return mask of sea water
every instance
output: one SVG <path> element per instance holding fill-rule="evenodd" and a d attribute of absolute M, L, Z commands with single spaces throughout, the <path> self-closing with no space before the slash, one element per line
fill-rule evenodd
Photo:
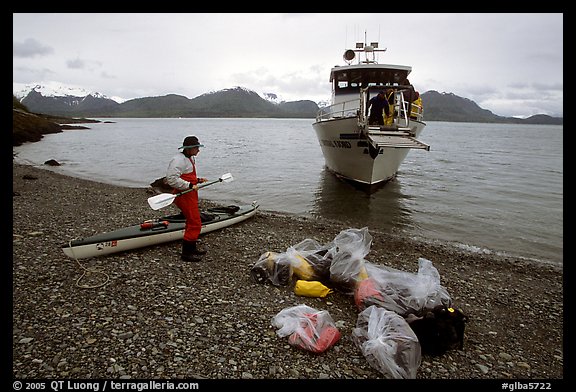
<path fill-rule="evenodd" d="M 385 232 L 403 233 L 416 238 L 439 242 L 474 252 L 503 254 L 559 265 L 563 264 L 563 126 L 436 122 L 428 122 L 419 140 L 431 146 L 430 151 L 411 150 L 394 180 L 372 193 L 367 193 L 340 180 L 325 168 L 323 156 L 310 119 L 126 119 L 118 118 L 88 125 L 89 130 L 71 130 L 45 136 L 41 141 L 14 148 L 17 162 L 41 166 L 67 175 L 129 187 L 145 187 L 158 178 L 163 177 L 169 160 L 177 151 L 186 135 L 196 135 L 204 145 L 196 159 L 199 176 L 215 179 L 226 173 L 232 173 L 234 181 L 206 187 L 201 192 L 202 198 L 228 204 L 258 201 L 262 209 L 338 220 L 348 227 L 366 227 Z M 48 159 L 56 159 L 62 166 L 56 167 L 42 165 Z"/>

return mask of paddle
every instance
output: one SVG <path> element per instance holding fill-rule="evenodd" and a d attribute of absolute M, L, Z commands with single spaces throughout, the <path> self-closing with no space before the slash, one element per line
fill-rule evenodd
<path fill-rule="evenodd" d="M 176 194 L 164 193 L 148 198 L 148 203 L 153 210 L 158 210 L 167 206 L 171 204 L 175 199 L 177 197 L 193 190 L 194 189 L 189 189 Z M 203 183 L 198 185 L 198 189 L 220 182 L 229 182 L 233 181 L 233 177 L 231 173 L 227 173 L 222 175 L 219 179 Z"/>

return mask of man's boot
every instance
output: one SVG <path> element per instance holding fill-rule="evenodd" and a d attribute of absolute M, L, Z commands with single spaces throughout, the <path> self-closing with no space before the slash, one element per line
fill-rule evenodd
<path fill-rule="evenodd" d="M 182 252 L 181 257 L 182 261 L 189 262 L 197 262 L 201 261 L 200 257 L 195 253 L 196 249 L 196 242 L 194 241 L 189 241 L 183 240 L 182 245 Z"/>
<path fill-rule="evenodd" d="M 198 248 L 198 242 L 196 241 L 191 241 L 191 244 L 192 254 L 198 256 L 202 256 L 206 254 L 207 252 L 207 251 L 199 249 Z"/>

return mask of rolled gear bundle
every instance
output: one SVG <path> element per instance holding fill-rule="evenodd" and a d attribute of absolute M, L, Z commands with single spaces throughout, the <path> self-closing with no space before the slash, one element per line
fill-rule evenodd
<path fill-rule="evenodd" d="M 421 348 L 418 338 L 403 317 L 392 311 L 372 305 L 361 312 L 358 316 L 356 327 L 352 330 L 352 339 L 359 348 L 370 365 L 381 373 L 387 378 L 400 379 L 415 379 L 421 362 Z"/>
<path fill-rule="evenodd" d="M 446 289 L 440 284 L 440 275 L 430 260 L 419 258 L 418 262 L 419 268 L 416 274 L 370 263 L 365 263 L 366 270 L 369 277 L 366 281 L 359 282 L 354 292 L 355 302 L 359 310 L 363 310 L 369 306 L 374 305 L 393 311 L 404 317 L 410 314 L 422 314 L 425 310 L 429 310 L 439 305 L 451 306 L 452 300 Z"/>
<path fill-rule="evenodd" d="M 357 284 L 368 277 L 365 267 L 365 257 L 369 252 L 372 241 L 372 238 L 368 231 L 367 227 L 360 229 L 347 229 L 340 232 L 333 241 L 333 247 L 328 251 L 332 256 L 332 262 L 330 268 L 330 280 L 338 290 L 347 294 L 352 294 L 356 288 Z"/>
<path fill-rule="evenodd" d="M 307 259 L 300 255 L 296 253 L 297 254 L 291 254 L 289 255 L 293 273 L 295 275 L 300 279 L 309 281 L 317 279 L 316 275 L 312 266 Z"/>
<path fill-rule="evenodd" d="M 330 277 L 330 267 L 332 260 L 332 256 L 328 251 L 332 248 L 332 244 L 323 245 L 313 239 L 305 239 L 299 243 L 290 247 L 286 251 L 286 257 L 289 259 L 294 275 L 303 280 L 314 281 L 312 280 L 327 281 Z"/>
<path fill-rule="evenodd" d="M 322 353 L 331 347 L 340 339 L 341 335 L 328 311 L 319 311 L 306 305 L 298 305 L 281 310 L 272 320 L 272 325 L 278 328 L 277 335 L 281 337 L 288 337 L 289 344 L 295 347 L 318 354 Z"/>
<path fill-rule="evenodd" d="M 284 286 L 290 283 L 292 275 L 292 269 L 288 259 L 282 254 L 274 252 L 265 252 L 260 256 L 258 260 L 251 269 L 251 274 L 255 281 L 262 284 L 269 283 L 278 286 Z"/>

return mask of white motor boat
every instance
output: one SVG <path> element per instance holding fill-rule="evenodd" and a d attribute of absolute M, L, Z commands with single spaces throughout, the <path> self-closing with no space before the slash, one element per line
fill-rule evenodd
<path fill-rule="evenodd" d="M 384 184 L 395 177 L 400 166 L 411 148 L 429 150 L 428 145 L 416 139 L 424 129 L 422 106 L 410 101 L 407 96 L 414 96 L 415 91 L 412 85 L 407 84 L 411 66 L 380 64 L 376 61 L 377 52 L 383 52 L 387 49 L 378 49 L 378 43 L 374 42 L 369 45 L 357 42 L 356 48 L 346 50 L 343 57 L 347 65 L 332 67 L 330 75 L 332 89 L 331 104 L 318 111 L 313 127 L 317 135 L 325 160 L 326 167 L 335 174 L 358 185 L 371 187 Z M 384 90 L 394 97 L 392 113 L 386 120 L 384 125 L 370 124 L 367 111 L 369 99 Z"/>

